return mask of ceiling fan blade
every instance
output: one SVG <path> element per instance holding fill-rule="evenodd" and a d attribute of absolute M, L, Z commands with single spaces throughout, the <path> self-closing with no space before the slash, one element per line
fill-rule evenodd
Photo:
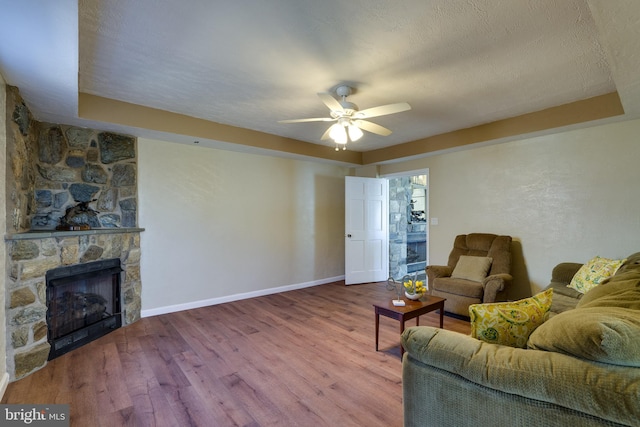
<path fill-rule="evenodd" d="M 368 118 L 375 117 L 403 112 L 411 109 L 411 106 L 405 102 L 399 103 L 391 104 L 365 109 L 357 112 L 354 116 L 360 118 Z"/>
<path fill-rule="evenodd" d="M 292 123 L 311 122 L 324 122 L 333 121 L 337 119 L 326 117 L 324 118 L 313 118 L 301 119 L 281 120 L 277 122 L 280 123 Z"/>
<path fill-rule="evenodd" d="M 325 105 L 332 111 L 344 111 L 344 108 L 342 106 L 330 93 L 323 92 L 317 94 Z"/>
<path fill-rule="evenodd" d="M 363 120 L 355 120 L 354 122 L 357 126 L 363 130 L 376 134 L 383 136 L 391 135 L 392 131 L 384 127 L 369 121 Z"/>

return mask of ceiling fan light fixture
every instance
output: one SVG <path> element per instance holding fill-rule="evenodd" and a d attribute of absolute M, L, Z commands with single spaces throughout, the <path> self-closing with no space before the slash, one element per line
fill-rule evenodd
<path fill-rule="evenodd" d="M 348 127 L 348 131 L 349 139 L 354 142 L 358 140 L 363 136 L 363 132 L 362 131 L 359 127 L 354 124 L 350 124 Z"/>
<path fill-rule="evenodd" d="M 346 144 L 348 141 L 348 137 L 346 128 L 339 123 L 335 123 L 337 124 L 332 125 L 329 135 L 332 140 L 338 144 Z"/>

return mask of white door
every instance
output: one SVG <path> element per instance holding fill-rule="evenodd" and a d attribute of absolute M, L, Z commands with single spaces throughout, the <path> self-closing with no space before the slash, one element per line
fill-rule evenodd
<path fill-rule="evenodd" d="M 345 279 L 346 285 L 361 283 L 383 281 L 388 278 L 388 181 L 384 179 L 353 177 L 346 177 L 345 194 Z"/>

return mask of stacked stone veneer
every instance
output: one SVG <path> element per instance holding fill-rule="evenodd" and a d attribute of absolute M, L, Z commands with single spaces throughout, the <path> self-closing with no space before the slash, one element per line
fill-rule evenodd
<path fill-rule="evenodd" d="M 407 234 L 409 223 L 409 217 L 410 207 L 409 202 L 411 198 L 411 184 L 410 177 L 390 178 L 389 183 L 389 252 L 390 276 L 396 279 L 400 279 L 407 274 L 407 267 L 406 263 L 407 255 Z"/>
<path fill-rule="evenodd" d="M 413 187 L 411 181 L 411 177 L 398 177 L 389 180 L 389 252 L 390 276 L 399 280 L 408 273 L 407 265 L 408 257 L 408 233 L 424 233 L 426 237 L 427 227 L 426 222 L 422 223 L 411 223 L 411 207 L 410 203 L 412 196 Z M 427 274 L 422 270 L 418 272 L 418 278 L 423 279 Z"/>
<path fill-rule="evenodd" d="M 84 223 L 94 228 L 117 227 L 135 227 L 137 214 L 136 139 L 129 136 L 83 128 L 39 122 L 33 119 L 26 106 L 13 87 L 8 98 L 13 101 L 12 127 L 11 138 L 14 142 L 8 149 L 8 160 L 10 164 L 14 186 L 9 191 L 13 211 L 8 212 L 8 217 L 12 219 L 13 231 L 27 230 L 52 230 L 58 226 L 67 209 L 85 202 L 97 215 L 86 215 L 77 219 L 77 224 Z"/>
<path fill-rule="evenodd" d="M 32 238 L 28 235 L 8 242 L 7 289 L 7 334 L 9 342 L 7 344 L 7 364 L 12 380 L 21 378 L 46 364 L 50 348 L 47 337 L 46 311 L 46 272 L 54 268 L 105 259 L 120 258 L 123 270 L 121 281 L 123 317 L 123 324 L 129 324 L 139 319 L 141 308 L 140 252 L 140 232 L 130 232 L 98 234 L 75 235 L 38 238 Z"/>
<path fill-rule="evenodd" d="M 120 258 L 123 270 L 121 284 L 122 294 L 123 324 L 127 325 L 139 319 L 141 310 L 140 249 L 140 233 L 142 229 L 137 228 L 137 166 L 136 139 L 130 136 L 71 126 L 37 122 L 32 116 L 16 88 L 7 86 L 7 176 L 7 234 L 5 238 L 7 246 L 5 289 L 7 337 L 7 366 L 12 380 L 23 377 L 45 365 L 49 351 L 46 320 L 46 272 L 54 268 L 105 259 Z M 91 209 L 91 214 L 76 219 L 91 226 L 91 231 L 55 231 L 67 209 L 85 202 Z"/>
<path fill-rule="evenodd" d="M 134 227 L 136 222 L 136 187 L 135 138 L 109 133 L 56 125 L 41 124 L 38 142 L 38 156 L 36 163 L 35 211 L 31 217 L 31 230 L 51 229 L 60 223 L 60 218 L 65 215 L 66 209 L 82 202 L 93 204 L 98 215 L 87 215 L 76 222 L 88 224 L 91 228 L 110 227 Z"/>

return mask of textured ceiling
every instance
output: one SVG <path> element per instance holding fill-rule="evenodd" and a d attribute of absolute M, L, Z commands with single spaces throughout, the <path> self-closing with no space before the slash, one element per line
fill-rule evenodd
<path fill-rule="evenodd" d="M 637 91 L 637 85 L 628 74 L 629 64 L 611 62 L 626 42 L 615 30 L 603 41 L 603 29 L 628 14 L 625 9 L 611 11 L 621 4 L 639 10 L 631 1 L 543 0 L 406 0 L 401 2 L 376 0 L 282 0 L 230 2 L 159 0 L 79 1 L 62 0 L 42 7 L 46 16 L 38 29 L 31 21 L 30 38 L 42 37 L 41 44 L 57 42 L 70 57 L 58 54 L 50 75 L 44 75 L 28 77 L 16 70 L 15 61 L 28 53 L 29 42 L 22 52 L 5 54 L 11 47 L 0 41 L 0 70 L 8 83 L 18 86 L 37 117 L 45 121 L 75 114 L 65 122 L 77 123 L 77 92 L 85 93 L 312 143 L 332 145 L 320 139 L 328 123 L 279 124 L 277 120 L 328 116 L 328 110 L 315 93 L 334 90 L 340 83 L 349 83 L 357 90 L 349 99 L 363 109 L 389 103 L 408 102 L 413 110 L 371 120 L 394 131 L 387 138 L 367 133 L 359 142 L 348 145 L 350 150 L 367 151 L 454 131 L 620 90 L 614 71 L 624 77 L 626 85 Z M 5 13 L 5 23 L 18 26 L 20 13 L 32 13 L 25 1 L 21 6 L 3 2 L 2 9 L 13 8 L 15 16 Z M 52 88 L 57 72 L 67 77 L 60 77 L 59 90 Z M 2 37 L 25 29 L 3 30 Z M 122 129 L 128 133 L 143 134 L 142 130 Z"/>

